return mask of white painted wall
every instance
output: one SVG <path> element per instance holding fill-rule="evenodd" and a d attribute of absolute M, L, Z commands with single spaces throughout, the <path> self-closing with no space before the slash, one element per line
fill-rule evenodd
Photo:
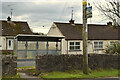
<path fill-rule="evenodd" d="M 67 41 L 64 39 L 62 39 L 62 54 L 67 54 Z"/>
<path fill-rule="evenodd" d="M 0 50 L 6 50 L 6 37 L 1 36 L 3 37 L 1 37 L 1 41 L 2 49 Z"/>
<path fill-rule="evenodd" d="M 119 40 L 88 40 L 88 54 L 98 53 L 99 54 L 105 54 L 105 50 L 106 46 L 110 45 L 110 42 L 113 41 L 117 41 Z M 68 42 L 68 54 L 83 54 L 83 41 L 81 40 L 69 40 Z M 69 45 L 70 47 L 69 42 L 76 42 L 79 41 L 80 43 L 80 50 L 82 51 L 69 51 L 70 50 L 69 47 Z M 94 48 L 94 42 L 103 42 L 103 50 L 99 50 L 95 51 Z M 67 42 L 67 41 L 66 40 L 66 42 Z M 63 52 L 64 52 L 64 51 L 63 50 Z M 119 42 L 120 42 L 120 41 L 119 41 Z"/>
<path fill-rule="evenodd" d="M 119 41 L 119 40 L 92 40 L 90 41 L 92 44 L 89 45 L 89 43 L 88 43 L 88 47 L 89 49 L 88 49 L 88 53 L 91 53 L 92 50 L 92 53 L 93 53 L 93 50 L 92 49 L 94 49 L 94 42 L 103 42 L 103 48 L 104 50 L 98 50 L 98 51 L 96 51 L 94 50 L 94 53 L 104 54 L 105 53 L 105 49 L 107 46 L 110 45 L 110 43 L 111 41 Z M 93 48 L 92 48 L 92 46 L 90 46 L 90 45 L 93 45 Z M 91 49 L 91 50 L 90 50 Z"/>
<path fill-rule="evenodd" d="M 47 35 L 52 36 L 56 36 L 61 37 L 62 36 L 63 38 L 63 35 L 58 28 L 57 28 L 55 24 L 53 24 L 50 29 Z"/>
<path fill-rule="evenodd" d="M 14 41 L 13 43 L 14 39 L 9 38 L 11 39 L 4 37 L 6 36 L 1 36 L 0 39 L 0 46 L 1 44 L 0 50 L 13 50 L 14 45 Z M 9 47 L 8 42 L 9 44 L 9 40 L 11 40 L 11 47 Z"/>
<path fill-rule="evenodd" d="M 0 36 L 0 50 L 2 50 L 2 38 Z"/>
<path fill-rule="evenodd" d="M 63 38 L 63 35 L 60 31 L 56 26 L 57 25 L 53 24 L 50 29 L 47 35 L 50 36 L 54 36 L 61 37 L 62 36 Z M 62 54 L 66 54 L 67 48 L 67 43 L 64 38 L 63 40 L 62 38 Z M 55 44 L 54 43 L 54 45 L 55 45 Z M 63 47 L 63 45 L 64 45 L 64 46 Z"/>

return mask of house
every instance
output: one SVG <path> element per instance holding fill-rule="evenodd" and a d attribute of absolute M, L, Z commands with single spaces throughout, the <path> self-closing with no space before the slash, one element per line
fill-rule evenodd
<path fill-rule="evenodd" d="M 26 23 L 28 22 L 18 21 L 11 21 L 11 19 L 12 18 L 8 17 L 6 22 L 6 20 L 0 20 L 0 25 L 1 23 L 0 27 L 3 29 L 0 29 L 1 30 L 0 33 L 1 31 L 0 42 L 0 50 L 4 51 L 2 52 L 7 51 L 11 51 L 12 53 L 13 49 L 14 44 L 13 46 L 14 41 L 14 37 L 19 34 L 27 34 L 32 35 L 33 34 L 29 27 L 30 26 Z"/>
<path fill-rule="evenodd" d="M 65 36 L 65 37 L 62 41 L 62 54 L 82 54 L 83 52 L 83 48 L 82 33 L 82 24 L 75 24 L 74 21 L 69 22 L 71 23 L 66 23 L 54 22 L 51 27 L 47 35 L 56 36 Z M 89 55 L 91 53 L 104 53 L 104 51 L 107 45 L 114 43 L 112 42 L 116 42 L 120 41 L 120 28 L 113 28 L 111 25 L 113 24 L 110 22 L 108 23 L 106 24 L 108 25 L 96 24 L 88 24 L 88 51 Z"/>

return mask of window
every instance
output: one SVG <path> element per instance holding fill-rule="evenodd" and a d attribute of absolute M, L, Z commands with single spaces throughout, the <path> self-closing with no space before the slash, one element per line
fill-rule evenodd
<path fill-rule="evenodd" d="M 120 42 L 116 41 L 112 41 L 111 40 L 110 45 L 117 44 Z"/>
<path fill-rule="evenodd" d="M 70 46 L 69 49 L 72 50 L 80 50 L 80 42 L 70 42 Z"/>
<path fill-rule="evenodd" d="M 103 42 L 94 42 L 94 49 L 103 49 Z"/>

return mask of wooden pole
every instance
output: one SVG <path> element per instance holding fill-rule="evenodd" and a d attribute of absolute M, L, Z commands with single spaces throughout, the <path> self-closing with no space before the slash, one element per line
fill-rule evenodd
<path fill-rule="evenodd" d="M 60 54 L 62 54 L 62 40 L 61 38 L 60 47 Z"/>
<path fill-rule="evenodd" d="M 39 45 L 38 40 L 37 39 L 36 46 L 36 55 L 38 55 Z"/>
<path fill-rule="evenodd" d="M 28 47 L 28 41 L 26 39 L 25 48 L 25 59 L 27 59 L 27 55 Z"/>
<path fill-rule="evenodd" d="M 83 72 L 84 74 L 88 74 L 88 59 L 87 46 L 87 38 L 88 40 L 87 31 L 87 17 L 86 13 L 87 5 L 87 0 L 83 0 L 83 28 L 82 33 L 83 31 L 82 35 L 83 41 Z"/>

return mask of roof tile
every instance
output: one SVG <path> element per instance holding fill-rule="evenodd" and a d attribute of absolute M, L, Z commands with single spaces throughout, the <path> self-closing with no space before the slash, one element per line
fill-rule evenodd
<path fill-rule="evenodd" d="M 111 27 L 110 27 L 106 25 L 92 24 L 88 24 L 88 39 L 91 40 L 120 40 L 120 28 L 116 28 L 118 29 Z M 63 36 L 65 36 L 65 39 L 70 40 L 81 40 L 82 38 L 82 24 L 76 24 L 72 25 L 69 23 L 64 23 L 54 22 L 61 32 L 62 32 Z"/>

